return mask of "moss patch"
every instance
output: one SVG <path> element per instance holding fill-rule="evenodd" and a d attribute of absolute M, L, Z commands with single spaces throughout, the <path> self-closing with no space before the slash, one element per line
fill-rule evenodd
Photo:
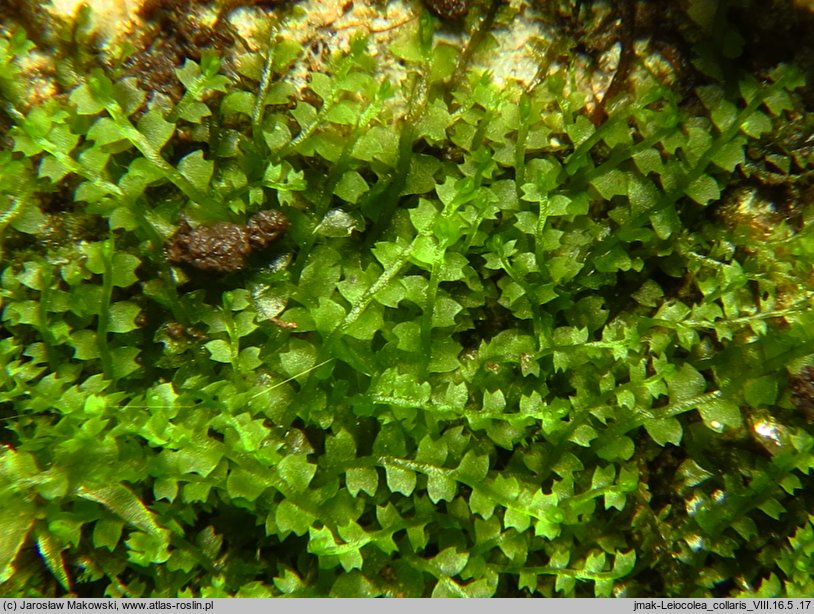
<path fill-rule="evenodd" d="M 749 2 L 671 4 L 657 36 L 645 36 L 654 18 L 646 3 L 470 3 L 464 21 L 445 23 L 419 5 L 380 3 L 382 15 L 409 7 L 413 16 L 388 29 L 373 18 L 341 48 L 314 48 L 299 28 L 308 21 L 308 5 L 250 6 L 261 39 L 230 32 L 230 49 L 168 50 L 174 88 L 145 88 L 138 50 L 97 57 L 75 27 L 56 31 L 47 78 L 55 94 L 44 100 L 27 95 L 25 66 L 46 48 L 15 26 L 0 37 L 2 286 L 0 495 L 4 502 L 0 573 L 4 594 L 107 596 L 770 596 L 810 594 L 812 428 L 810 407 L 812 262 L 810 113 L 802 59 L 741 62 L 750 42 Z M 186 220 L 214 241 L 219 228 L 246 234 L 270 209 L 285 213 L 289 232 L 222 274 L 186 271 L 168 246 L 194 234 Z M 522 41 L 522 75 L 506 69 L 512 41 Z M 201 4 L 228 21 L 235 7 Z"/>

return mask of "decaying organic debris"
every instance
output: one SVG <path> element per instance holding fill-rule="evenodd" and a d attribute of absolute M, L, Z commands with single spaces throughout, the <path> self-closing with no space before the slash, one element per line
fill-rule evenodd
<path fill-rule="evenodd" d="M 255 214 L 245 226 L 231 223 L 221 223 L 191 227 L 186 219 L 182 220 L 178 231 L 170 238 L 165 247 L 168 260 L 173 263 L 190 265 L 202 271 L 221 273 L 235 272 L 243 268 L 249 255 L 254 251 L 264 249 L 285 233 L 288 227 L 288 220 L 282 212 L 275 210 L 267 210 Z"/>
<path fill-rule="evenodd" d="M 425 4 L 430 11 L 442 19 L 451 20 L 458 20 L 464 18 L 468 12 L 467 2 L 464 0 L 425 0 Z"/>

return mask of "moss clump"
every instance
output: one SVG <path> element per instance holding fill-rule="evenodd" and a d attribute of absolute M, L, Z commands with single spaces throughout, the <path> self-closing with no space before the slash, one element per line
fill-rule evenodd
<path fill-rule="evenodd" d="M 0 37 L 0 87 L 5 103 L 0 172 L 3 242 L 0 494 L 6 510 L 0 545 L 0 581 L 6 595 L 159 596 L 773 596 L 810 594 L 812 430 L 806 395 L 814 350 L 811 288 L 814 240 L 808 203 L 811 151 L 796 127 L 808 126 L 808 90 L 796 62 L 737 63 L 750 43 L 740 17 L 754 4 L 690 2 L 688 11 L 671 5 L 661 39 L 644 39 L 648 3 L 516 3 L 472 3 L 463 23 L 445 24 L 417 5 L 381 5 L 417 13 L 384 36 L 377 28 L 319 56 L 299 38 L 310 4 L 277 7 L 270 17 L 254 6 L 256 31 L 268 34 L 221 56 L 209 50 L 175 68 L 176 96 L 143 90 L 126 61 L 52 73 L 55 96 L 37 103 L 17 85 L 37 47 L 17 28 Z M 226 276 L 187 276 L 172 246 L 236 229 L 243 243 L 268 210 L 282 211 L 291 225 L 272 250 L 261 251 Z M 512 42 L 523 39 L 525 52 L 507 67 Z M 60 47 L 57 66 L 72 55 Z"/>

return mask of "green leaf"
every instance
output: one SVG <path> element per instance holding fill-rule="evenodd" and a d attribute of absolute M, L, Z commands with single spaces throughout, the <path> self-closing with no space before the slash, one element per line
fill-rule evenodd
<path fill-rule="evenodd" d="M 250 471 L 240 467 L 232 467 L 226 481 L 226 490 L 231 498 L 241 498 L 251 502 L 255 501 L 269 486 L 268 480 L 259 475 L 255 471 Z"/>
<path fill-rule="evenodd" d="M 502 552 L 516 565 L 521 565 L 525 562 L 528 555 L 528 543 L 526 537 L 511 531 L 507 531 L 503 535 L 499 542 L 499 546 Z"/>
<path fill-rule="evenodd" d="M 685 363 L 681 368 L 667 378 L 670 400 L 671 404 L 676 404 L 698 396 L 705 392 L 706 384 L 704 376 L 695 369 L 688 363 Z"/>
<path fill-rule="evenodd" d="M 566 131 L 569 137 L 575 146 L 578 146 L 584 142 L 594 133 L 596 129 L 592 122 L 586 117 L 580 114 L 576 119 L 575 123 L 566 127 Z"/>
<path fill-rule="evenodd" d="M 749 136 L 755 138 L 760 137 L 763 133 L 771 132 L 772 128 L 771 120 L 761 111 L 755 111 L 742 121 L 740 126 L 742 131 Z"/>
<path fill-rule="evenodd" d="M 591 483 L 591 489 L 598 489 L 612 484 L 616 476 L 616 467 L 612 464 L 605 467 L 597 466 L 594 471 Z"/>
<path fill-rule="evenodd" d="M 357 123 L 357 120 L 360 114 L 359 104 L 353 101 L 345 100 L 341 100 L 330 107 L 325 115 L 325 120 L 338 124 L 351 126 Z"/>
<path fill-rule="evenodd" d="M 459 356 L 463 347 L 456 340 L 449 338 L 443 338 L 433 343 L 431 350 L 430 361 L 428 367 L 429 371 L 435 373 L 444 373 L 456 370 L 460 365 Z"/>
<path fill-rule="evenodd" d="M 60 545 L 54 537 L 46 530 L 39 530 L 37 533 L 37 548 L 47 567 L 58 581 L 65 591 L 71 591 L 71 583 L 62 553 L 65 548 Z"/>
<path fill-rule="evenodd" d="M 147 92 L 141 90 L 138 86 L 138 79 L 135 77 L 128 77 L 114 83 L 114 90 L 115 96 L 126 116 L 130 116 L 142 107 L 147 96 Z"/>
<path fill-rule="evenodd" d="M 275 521 L 280 532 L 284 532 L 291 531 L 299 536 L 307 534 L 315 518 L 311 513 L 305 510 L 288 500 L 283 500 L 276 506 L 275 515 Z"/>
<path fill-rule="evenodd" d="M 432 326 L 437 328 L 444 327 L 450 327 L 455 325 L 455 316 L 462 311 L 463 307 L 457 302 L 446 296 L 438 296 L 433 306 L 432 322 Z"/>
<path fill-rule="evenodd" d="M 713 477 L 713 474 L 702 467 L 696 462 L 692 460 L 687 460 L 682 463 L 677 472 L 677 477 L 681 478 L 683 484 L 690 486 L 696 486 Z"/>
<path fill-rule="evenodd" d="M 170 558 L 170 554 L 167 541 L 150 534 L 139 532 L 133 532 L 126 541 L 128 560 L 143 567 L 149 568 L 157 564 L 165 563 Z"/>
<path fill-rule="evenodd" d="M 717 201 L 720 197 L 720 189 L 718 183 L 713 177 L 706 175 L 702 175 L 690 183 L 686 190 L 686 194 L 696 202 L 701 205 L 705 205 L 711 201 Z"/>
<path fill-rule="evenodd" d="M 657 418 L 653 419 L 647 419 L 643 425 L 650 436 L 658 445 L 663 446 L 669 443 L 675 445 L 679 445 L 682 439 L 683 431 L 681 424 L 676 418 Z"/>
<path fill-rule="evenodd" d="M 214 170 L 214 165 L 213 161 L 204 159 L 202 150 L 197 150 L 183 157 L 178 164 L 178 169 L 195 187 L 203 192 L 207 192 Z"/>
<path fill-rule="evenodd" d="M 554 256 L 547 261 L 547 266 L 550 274 L 553 280 L 557 285 L 568 281 L 575 277 L 585 265 L 574 258 L 569 256 Z"/>
<path fill-rule="evenodd" d="M 615 578 L 621 578 L 630 574 L 634 569 L 636 561 L 636 550 L 631 550 L 625 553 L 616 552 L 612 572 Z"/>
<path fill-rule="evenodd" d="M 40 234 L 47 223 L 47 219 L 38 206 L 32 200 L 26 199 L 18 202 L 19 209 L 11 220 L 11 226 L 17 231 L 33 235 Z M 0 225 L 4 217 L 8 214 L 11 209 L 9 209 L 0 214 Z"/>
<path fill-rule="evenodd" d="M 392 493 L 399 492 L 405 496 L 409 496 L 415 488 L 417 480 L 415 472 L 412 470 L 387 464 L 385 468 L 387 484 Z"/>
<path fill-rule="evenodd" d="M 155 482 L 153 489 L 154 496 L 156 500 L 165 499 L 171 502 L 173 502 L 177 496 L 178 492 L 178 481 L 170 478 L 158 478 Z"/>
<path fill-rule="evenodd" d="M 316 472 L 316 465 L 309 463 L 305 455 L 299 454 L 291 454 L 282 459 L 277 466 L 277 470 L 282 478 L 295 492 L 302 492 L 307 489 Z"/>
<path fill-rule="evenodd" d="M 72 170 L 73 166 L 68 166 L 60 160 L 52 156 L 46 156 L 41 160 L 39 169 L 38 176 L 47 178 L 53 183 L 58 183 Z"/>
<path fill-rule="evenodd" d="M 435 98 L 428 106 L 417 126 L 416 137 L 426 137 L 431 144 L 440 143 L 446 140 L 446 128 L 452 124 L 451 116 L 444 101 L 439 98 Z"/>
<path fill-rule="evenodd" d="M 221 339 L 215 339 L 204 344 L 211 356 L 212 360 L 223 363 L 232 363 L 232 352 L 230 344 L 226 341 Z"/>
<path fill-rule="evenodd" d="M 763 102 L 769 110 L 773 116 L 780 116 L 783 112 L 788 111 L 794 108 L 794 103 L 791 97 L 787 91 L 781 89 L 777 89 L 767 96 L 766 96 Z"/>
<path fill-rule="evenodd" d="M 92 360 L 99 357 L 99 344 L 96 339 L 96 332 L 91 330 L 79 330 L 72 334 L 68 342 L 74 349 L 74 357 L 78 360 Z"/>
<path fill-rule="evenodd" d="M 119 125 L 112 119 L 108 117 L 100 117 L 91 127 L 86 136 L 89 139 L 95 141 L 97 145 L 105 145 L 119 141 L 126 140 L 126 136 Z"/>
<path fill-rule="evenodd" d="M 293 339 L 289 346 L 289 351 L 281 353 L 279 357 L 282 365 L 289 376 L 295 377 L 306 372 L 316 363 L 317 351 L 313 345 L 304 341 L 297 339 Z"/>
<path fill-rule="evenodd" d="M 633 159 L 636 166 L 642 174 L 647 175 L 651 173 L 661 174 L 663 167 L 663 163 L 661 155 L 657 149 L 649 148 L 637 152 L 633 155 Z"/>
<path fill-rule="evenodd" d="M 615 245 L 611 250 L 604 254 L 597 256 L 594 261 L 597 270 L 601 272 L 607 272 L 612 273 L 618 271 L 629 271 L 632 265 L 632 261 L 630 257 L 621 245 Z"/>
<path fill-rule="evenodd" d="M 602 198 L 609 201 L 613 196 L 626 196 L 628 193 L 628 178 L 626 174 L 616 168 L 606 173 L 597 177 L 591 181 L 591 185 L 597 190 Z"/>
<path fill-rule="evenodd" d="M 332 209 L 326 213 L 324 217 L 314 232 L 322 236 L 340 238 L 351 236 L 353 232 L 362 230 L 363 226 L 358 215 L 346 212 L 341 209 Z"/>
<path fill-rule="evenodd" d="M 356 467 L 347 469 L 345 479 L 348 491 L 355 497 L 361 490 L 371 496 L 375 495 L 378 485 L 378 474 L 375 468 L 367 467 Z"/>
<path fill-rule="evenodd" d="M 31 503 L 11 494 L 6 489 L 3 493 L 4 503 L 4 510 L 0 517 L 0 583 L 5 582 L 11 578 L 15 572 L 14 562 L 19 551 L 25 543 L 29 532 L 34 525 L 36 510 Z"/>
<path fill-rule="evenodd" d="M 84 519 L 78 515 L 62 512 L 57 512 L 50 515 L 47 524 L 47 530 L 53 535 L 55 539 L 63 544 L 68 544 L 77 547 L 81 539 L 82 530 L 85 523 Z"/>
<path fill-rule="evenodd" d="M 675 207 L 672 203 L 667 206 L 652 214 L 650 218 L 653 228 L 660 239 L 667 239 L 681 228 L 681 223 Z"/>
<path fill-rule="evenodd" d="M 346 201 L 352 203 L 357 203 L 361 196 L 369 190 L 369 186 L 361 174 L 356 171 L 351 170 L 345 172 L 337 183 L 333 193 Z"/>
<path fill-rule="evenodd" d="M 192 101 L 182 105 L 178 117 L 181 119 L 194 123 L 200 123 L 203 118 L 211 115 L 212 113 L 208 106 L 202 102 L 196 101 Z"/>
<path fill-rule="evenodd" d="M 105 109 L 104 104 L 95 98 L 90 89 L 87 83 L 83 83 L 72 92 L 69 98 L 70 102 L 77 107 L 77 113 L 81 115 L 95 115 L 101 112 Z"/>
<path fill-rule="evenodd" d="M 176 453 L 175 460 L 181 473 L 196 473 L 203 477 L 207 477 L 215 468 L 220 462 L 223 455 L 223 449 L 212 440 L 208 440 L 196 445 L 187 445 Z"/>
<path fill-rule="evenodd" d="M 141 264 L 141 260 L 136 256 L 122 251 L 118 251 L 113 254 L 111 270 L 112 284 L 117 287 L 126 288 L 139 280 L 134 270 Z"/>
<path fill-rule="evenodd" d="M 239 352 L 238 361 L 238 370 L 245 372 L 251 372 L 260 367 L 263 363 L 259 356 L 260 352 L 260 348 L 252 346 L 243 349 Z"/>
<path fill-rule="evenodd" d="M 746 400 L 751 406 L 756 408 L 766 405 L 772 405 L 776 402 L 778 389 L 778 385 L 776 377 L 772 376 L 765 376 L 746 380 L 743 386 L 743 393 Z"/>
<path fill-rule="evenodd" d="M 590 447 L 592 441 L 598 437 L 598 433 L 594 428 L 587 424 L 582 424 L 577 427 L 569 438 L 569 440 L 583 447 Z"/>
<path fill-rule="evenodd" d="M 320 297 L 318 306 L 311 312 L 318 331 L 324 334 L 328 334 L 337 327 L 346 315 L 345 309 L 337 303 L 327 298 Z"/>
<path fill-rule="evenodd" d="M 287 568 L 282 570 L 282 576 L 275 577 L 273 580 L 274 585 L 285 594 L 290 594 L 302 588 L 304 585 L 299 575 L 295 572 Z"/>
<path fill-rule="evenodd" d="M 141 366 L 137 360 L 141 350 L 139 347 L 117 347 L 110 350 L 111 360 L 113 364 L 113 377 L 116 379 L 121 379 L 141 369 Z"/>
<path fill-rule="evenodd" d="M 326 455 L 334 462 L 338 464 L 342 464 L 347 461 L 353 460 L 356 456 L 356 444 L 352 435 L 345 429 L 343 428 L 334 435 L 327 438 L 325 442 L 326 450 Z"/>
<path fill-rule="evenodd" d="M 429 560 L 430 564 L 434 566 L 440 574 L 448 578 L 458 575 L 465 567 L 469 559 L 469 552 L 458 552 L 453 546 L 440 551 L 436 556 Z"/>
<path fill-rule="evenodd" d="M 379 590 L 375 589 L 375 585 L 359 571 L 354 571 L 339 575 L 330 590 L 329 596 L 336 598 L 354 598 L 360 596 L 372 598 L 380 595 Z"/>
<path fill-rule="evenodd" d="M 150 511 L 134 493 L 120 484 L 97 487 L 81 486 L 77 492 L 80 497 L 94 501 L 102 505 L 122 519 L 150 535 L 163 539 L 167 539 L 166 530 L 161 527 L 152 511 Z"/>
<path fill-rule="evenodd" d="M 146 138 L 152 148 L 159 152 L 175 132 L 175 125 L 165 120 L 160 112 L 157 108 L 153 108 L 145 113 L 138 122 L 138 129 Z"/>
<path fill-rule="evenodd" d="M 635 215 L 656 208 L 661 198 L 661 193 L 653 182 L 646 178 L 632 173 L 628 178 L 628 195 L 631 206 L 631 210 Z"/>
<path fill-rule="evenodd" d="M 124 523 L 120 521 L 111 519 L 100 519 L 95 523 L 92 537 L 95 548 L 105 548 L 112 553 L 121 539 Z"/>
<path fill-rule="evenodd" d="M 716 151 L 712 157 L 712 162 L 717 166 L 723 170 L 730 172 L 734 171 L 737 166 L 744 164 L 745 160 L 744 150 L 745 144 L 745 139 L 737 138 L 732 141 L 725 143 Z"/>
<path fill-rule="evenodd" d="M 421 194 L 426 194 L 433 191 L 436 187 L 435 174 L 442 166 L 436 157 L 421 154 L 411 156 L 410 165 L 402 195 Z"/>
<path fill-rule="evenodd" d="M 248 117 L 252 117 L 255 101 L 255 95 L 251 92 L 240 90 L 229 92 L 224 98 L 221 103 L 221 113 L 225 115 L 242 113 Z"/>
<path fill-rule="evenodd" d="M 772 497 L 760 503 L 757 507 L 768 516 L 778 521 L 782 515 L 786 512 L 786 508 L 774 498 Z"/>
<path fill-rule="evenodd" d="M 457 483 L 452 479 L 444 475 L 430 473 L 427 477 L 427 492 L 430 499 L 433 503 L 437 503 L 441 500 L 453 501 L 457 490 Z"/>
<path fill-rule="evenodd" d="M 510 508 L 505 511 L 503 521 L 504 526 L 507 530 L 511 528 L 515 529 L 519 533 L 524 533 L 529 527 L 531 523 L 531 519 L 529 515 L 522 511 Z"/>
<path fill-rule="evenodd" d="M 431 231 L 438 216 L 438 209 L 433 203 L 421 197 L 416 208 L 411 208 L 408 212 L 411 221 L 416 230 L 423 233 L 427 233 Z"/>
<path fill-rule="evenodd" d="M 81 330 L 71 334 L 68 342 L 74 349 L 74 358 L 78 360 L 92 360 L 99 357 L 99 345 L 97 339 L 96 332 L 89 330 Z"/>
<path fill-rule="evenodd" d="M 479 483 L 487 476 L 489 468 L 489 457 L 485 455 L 479 456 L 472 450 L 468 450 L 462 459 L 456 471 L 456 472 L 467 484 L 474 485 Z"/>
<path fill-rule="evenodd" d="M 597 455 L 604 460 L 608 461 L 621 460 L 627 460 L 631 458 L 635 450 L 635 446 L 633 442 L 629 437 L 623 436 L 624 437 L 615 438 L 609 443 L 603 446 L 597 450 Z"/>
<path fill-rule="evenodd" d="M 136 321 L 141 311 L 139 306 L 128 301 L 121 301 L 111 305 L 109 311 L 109 317 L 107 331 L 114 333 L 126 333 L 138 328 Z"/>
<path fill-rule="evenodd" d="M 731 401 L 724 399 L 716 399 L 699 406 L 698 410 L 705 424 L 715 431 L 719 432 L 726 428 L 739 428 L 742 424 L 742 419 L 740 410 L 737 404 Z"/>
<path fill-rule="evenodd" d="M 584 570 L 592 574 L 602 572 L 604 568 L 606 560 L 606 554 L 603 552 L 592 551 L 588 556 L 584 564 Z"/>
<path fill-rule="evenodd" d="M 695 166 L 703 156 L 707 154 L 711 149 L 713 140 L 706 125 L 702 126 L 692 125 L 687 128 L 687 141 L 682 147 L 685 153 L 687 160 L 691 166 Z"/>

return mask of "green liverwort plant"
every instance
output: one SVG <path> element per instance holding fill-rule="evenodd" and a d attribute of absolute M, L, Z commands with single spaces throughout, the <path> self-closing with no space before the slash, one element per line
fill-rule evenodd
<path fill-rule="evenodd" d="M 91 68 L 65 91 L 42 102 L 27 101 L 18 82 L 35 46 L 16 28 L 0 36 L 0 197 L 2 336 L 0 340 L 0 494 L 4 507 L 0 537 L 0 584 L 5 594 L 24 596 L 619 596 L 802 595 L 810 593 L 812 428 L 814 214 L 800 194 L 811 171 L 812 153 L 788 125 L 806 128 L 807 85 L 794 63 L 780 63 L 760 74 L 715 68 L 723 59 L 687 35 L 699 72 L 689 93 L 654 67 L 655 50 L 640 51 L 613 101 L 588 93 L 579 56 L 539 57 L 539 73 L 527 81 L 502 81 L 479 65 L 495 44 L 487 29 L 511 26 L 518 4 L 472 5 L 463 43 L 438 34 L 446 26 L 428 12 L 401 25 L 388 49 L 374 49 L 373 38 L 357 37 L 300 80 L 306 48 L 286 34 L 287 17 L 272 25 L 264 49 L 243 48 L 227 59 L 210 50 L 174 70 L 184 91 L 175 99 L 144 90 L 122 66 Z M 216 276 L 169 263 L 164 247 L 182 225 L 241 224 L 267 208 L 283 210 L 290 222 L 289 235 L 233 273 Z M 687 15 L 702 36 L 712 19 L 695 2 Z M 573 29 L 564 28 L 550 48 L 566 48 Z"/>

